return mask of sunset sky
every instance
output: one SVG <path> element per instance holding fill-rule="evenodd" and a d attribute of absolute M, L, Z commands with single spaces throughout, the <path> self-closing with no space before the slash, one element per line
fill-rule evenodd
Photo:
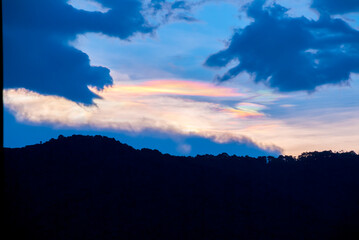
<path fill-rule="evenodd" d="M 175 155 L 218 154 L 224 152 L 231 154 L 256 156 L 286 154 L 297 155 L 303 152 L 329 150 L 359 151 L 359 0 L 187 0 L 183 1 L 173 0 L 33 0 L 3 0 L 4 116 L 4 147 L 17 147 L 44 142 L 59 135 L 86 134 L 113 137 L 136 148 L 151 148 Z"/>

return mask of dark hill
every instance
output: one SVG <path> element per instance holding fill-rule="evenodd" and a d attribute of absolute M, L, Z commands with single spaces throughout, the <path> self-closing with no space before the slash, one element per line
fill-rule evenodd
<path fill-rule="evenodd" d="M 5 228 L 11 239 L 166 239 L 273 239 L 277 240 L 306 239 L 359 239 L 359 156 L 353 152 L 341 153 L 334 153 L 330 151 L 305 153 L 297 158 L 288 156 L 255 158 L 231 156 L 223 154 L 217 156 L 177 157 L 147 149 L 136 150 L 113 139 L 99 136 L 75 136 L 63 137 L 41 144 L 14 149 L 4 149 L 5 189 Z"/>

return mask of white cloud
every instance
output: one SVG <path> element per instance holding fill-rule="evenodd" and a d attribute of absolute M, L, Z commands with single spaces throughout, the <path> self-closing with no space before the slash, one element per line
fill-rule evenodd
<path fill-rule="evenodd" d="M 191 97 L 219 98 L 238 97 L 242 95 L 232 89 L 199 82 L 187 81 L 178 81 L 159 80 L 155 81 L 139 82 L 130 84 L 114 85 L 103 90 L 90 89 L 102 98 L 94 100 L 94 105 L 87 106 L 73 102 L 62 97 L 43 95 L 24 89 L 4 89 L 4 105 L 11 110 L 19 121 L 27 121 L 35 123 L 48 123 L 56 126 L 79 127 L 94 127 L 100 129 L 122 130 L 132 132 L 139 132 L 149 129 L 165 132 L 171 132 L 186 135 L 195 135 L 213 139 L 218 142 L 236 141 L 241 142 L 252 142 L 240 133 L 232 134 L 233 129 L 239 130 L 246 125 L 241 122 L 249 118 L 264 117 L 264 114 L 252 109 L 246 110 L 237 109 L 221 103 L 211 102 L 204 99 L 192 99 Z M 269 146 L 260 145 L 264 148 L 273 148 Z"/>
<path fill-rule="evenodd" d="M 270 107 L 274 107 L 273 102 L 277 98 L 275 94 L 263 93 L 244 94 L 233 88 L 222 87 L 207 83 L 179 80 L 150 80 L 146 81 L 123 82 L 107 87 L 103 90 L 90 89 L 102 98 L 94 100 L 94 105 L 89 106 L 81 105 L 61 97 L 44 95 L 23 89 L 4 89 L 4 106 L 11 110 L 19 121 L 26 121 L 34 123 L 46 123 L 57 127 L 62 126 L 77 128 L 89 127 L 104 130 L 139 132 L 149 129 L 157 131 L 185 135 L 194 135 L 209 138 L 219 143 L 236 141 L 243 143 L 254 143 L 261 148 L 269 150 L 279 150 L 278 146 L 283 149 L 283 153 L 297 155 L 305 151 L 324 150 L 353 150 L 358 151 L 359 133 L 359 111 L 358 106 L 338 107 L 316 109 L 310 108 L 304 109 L 293 107 L 284 107 L 290 113 L 277 119 L 262 112 Z M 191 151 L 190 146 L 178 146 L 183 151 Z M 279 104 L 278 108 L 283 109 L 283 105 Z M 249 99 L 256 100 L 249 103 Z"/>

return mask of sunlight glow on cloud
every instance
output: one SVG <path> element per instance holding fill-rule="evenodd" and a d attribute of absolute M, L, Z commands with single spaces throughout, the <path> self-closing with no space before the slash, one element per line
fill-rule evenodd
<path fill-rule="evenodd" d="M 180 81 L 156 80 L 152 81 L 127 83 L 109 86 L 102 90 L 89 89 L 102 98 L 94 100 L 94 105 L 88 106 L 74 102 L 58 96 L 43 95 L 24 89 L 4 89 L 4 98 L 5 106 L 11 110 L 19 121 L 27 121 L 35 123 L 48 123 L 55 126 L 80 127 L 91 127 L 101 129 L 123 130 L 131 132 L 139 132 L 149 129 L 165 132 L 170 132 L 187 135 L 195 135 L 209 138 L 221 143 L 230 141 L 245 142 L 252 142 L 249 138 L 239 133 L 233 134 L 232 129 L 241 129 L 246 118 L 257 118 L 264 117 L 264 114 L 252 109 L 248 110 L 232 107 L 222 103 L 192 99 L 191 97 L 202 96 L 215 98 L 220 97 L 237 97 L 243 95 L 230 88 L 220 87 L 211 84 L 189 81 Z M 269 144 L 268 146 L 260 145 L 263 149 L 277 149 Z"/>
<path fill-rule="evenodd" d="M 100 90 L 91 87 L 90 90 L 99 95 L 101 99 L 94 99 L 94 105 L 83 105 L 58 96 L 44 95 L 24 89 L 4 89 L 4 104 L 16 117 L 17 121 L 41 124 L 49 124 L 55 127 L 86 128 L 133 132 L 141 132 L 147 130 L 154 130 L 160 132 L 203 137 L 211 139 L 218 143 L 237 142 L 254 144 L 263 149 L 270 150 L 278 150 L 285 154 L 291 154 L 298 155 L 305 151 L 326 150 L 351 150 L 358 151 L 357 146 L 359 139 L 359 112 L 357 106 L 337 109 L 322 109 L 311 112 L 301 110 L 294 115 L 283 118 L 275 118 L 262 112 L 274 105 L 275 94 L 268 98 L 261 95 L 239 93 L 233 88 L 216 86 L 199 82 L 179 80 L 147 80 L 118 83 Z M 277 107 L 295 110 L 295 105 L 286 106 L 282 104 Z M 188 151 L 188 146 L 183 146 L 182 152 Z M 253 103 L 249 99 L 258 100 Z M 258 99 L 263 100 L 260 104 Z M 219 91 L 214 92 L 215 88 Z"/>
<path fill-rule="evenodd" d="M 254 103 L 240 102 L 242 103 L 237 104 L 235 108 L 228 108 L 224 110 L 235 115 L 239 118 L 248 117 L 260 116 L 264 116 L 265 115 L 261 112 L 260 111 L 266 108 L 264 105 L 262 105 Z"/>
<path fill-rule="evenodd" d="M 261 139 L 264 143 L 270 140 L 274 143 L 284 148 L 284 153 L 297 155 L 303 152 L 331 150 L 336 151 L 351 151 L 351 150 L 359 152 L 359 148 L 358 144 L 359 140 L 359 107 L 348 107 L 348 108 L 308 110 L 304 116 L 299 114 L 288 118 L 283 121 L 277 121 L 277 125 L 270 125 L 255 129 L 247 129 L 244 133 L 251 131 L 250 137 L 254 139 Z"/>
<path fill-rule="evenodd" d="M 107 87 L 102 91 L 99 91 L 94 88 L 90 87 L 90 90 L 100 95 L 113 96 L 117 97 L 119 93 L 127 95 L 142 95 L 140 96 L 149 95 L 171 95 L 194 96 L 221 97 L 235 97 L 244 96 L 244 94 L 239 93 L 235 92 L 235 90 L 231 88 L 219 86 L 210 83 L 190 81 L 176 80 L 149 80 L 151 81 L 140 82 L 134 83 L 133 81 L 123 82 L 117 82 L 115 86 Z"/>

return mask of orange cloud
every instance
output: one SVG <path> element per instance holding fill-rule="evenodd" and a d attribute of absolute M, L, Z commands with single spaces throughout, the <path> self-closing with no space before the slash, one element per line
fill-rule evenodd
<path fill-rule="evenodd" d="M 232 114 L 238 118 L 257 117 L 262 117 L 266 115 L 260 111 L 266 108 L 264 105 L 256 104 L 255 103 L 241 102 L 242 103 L 238 103 L 235 108 L 226 108 L 222 111 Z"/>
<path fill-rule="evenodd" d="M 255 117 L 259 117 L 264 116 L 264 114 L 260 112 L 258 112 L 254 110 L 246 110 L 234 108 L 227 108 L 223 109 L 223 112 L 229 113 L 236 117 L 237 118 L 242 118 Z"/>
<path fill-rule="evenodd" d="M 190 96 L 195 96 L 218 97 L 235 97 L 244 96 L 244 94 L 236 92 L 235 89 L 221 86 L 217 86 L 214 84 L 197 81 L 171 80 L 148 80 L 150 81 L 138 82 L 121 82 L 114 85 L 110 87 L 106 87 L 102 92 L 107 96 L 115 95 L 117 97 L 119 93 L 127 95 L 141 96 L 150 95 L 167 95 Z M 96 88 L 89 88 L 98 94 L 100 94 Z"/>

